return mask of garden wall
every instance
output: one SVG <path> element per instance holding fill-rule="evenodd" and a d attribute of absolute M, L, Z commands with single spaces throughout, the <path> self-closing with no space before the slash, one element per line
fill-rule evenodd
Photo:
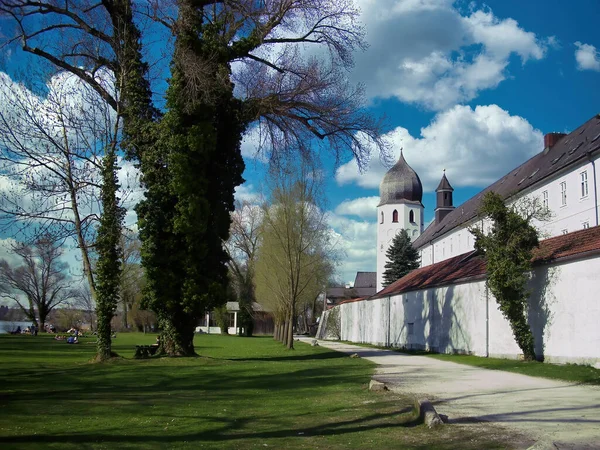
<path fill-rule="evenodd" d="M 518 358 L 521 352 L 515 342 L 509 324 L 498 309 L 494 297 L 486 291 L 485 280 L 482 279 L 406 292 L 388 297 L 344 303 L 324 313 L 317 336 L 324 339 L 329 333 L 327 329 L 327 315 L 339 314 L 341 340 L 402 348 L 430 350 L 443 353 L 469 353 L 481 356 Z M 545 361 L 600 364 L 600 258 L 596 257 L 535 267 L 530 283 L 529 320 L 536 342 L 536 354 L 545 356 Z"/>

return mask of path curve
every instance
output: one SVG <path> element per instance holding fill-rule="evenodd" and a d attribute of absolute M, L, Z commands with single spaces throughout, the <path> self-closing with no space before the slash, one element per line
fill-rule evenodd
<path fill-rule="evenodd" d="M 356 354 L 378 365 L 374 379 L 385 382 L 390 390 L 400 393 L 427 397 L 433 402 L 438 413 L 448 415 L 451 424 L 473 421 L 484 421 L 498 423 L 531 436 L 537 442 L 531 449 L 577 449 L 585 450 L 600 449 L 600 386 L 581 385 L 495 370 L 491 370 L 449 362 L 423 356 L 406 355 L 394 351 L 369 348 L 332 341 L 318 341 L 320 346 L 349 354 Z M 302 337 L 301 341 L 310 343 L 314 339 Z"/>

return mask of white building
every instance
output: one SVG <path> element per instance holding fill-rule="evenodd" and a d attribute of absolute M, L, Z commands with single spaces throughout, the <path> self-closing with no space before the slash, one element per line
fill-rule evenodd
<path fill-rule="evenodd" d="M 408 165 L 401 151 L 400 159 L 385 175 L 380 185 L 380 202 L 377 208 L 378 225 L 377 232 L 377 292 L 383 288 L 383 275 L 387 260 L 386 253 L 397 233 L 402 229 L 406 229 L 409 235 L 413 241 L 417 239 L 423 231 L 424 226 L 422 198 L 422 184 L 416 172 Z"/>
<path fill-rule="evenodd" d="M 540 230 L 543 237 L 551 237 L 599 225 L 599 213 L 598 215 L 600 189 L 597 184 L 598 176 L 598 160 L 600 156 L 600 115 L 597 115 L 568 135 L 560 133 L 551 133 L 546 135 L 544 140 L 545 148 L 539 153 L 463 204 L 454 208 L 451 202 L 451 188 L 448 182 L 443 196 L 439 190 L 444 183 L 445 174 L 438 190 L 435 221 L 413 242 L 420 253 L 422 267 L 468 252 L 474 248 L 474 240 L 468 228 L 476 225 L 482 227 L 486 226 L 477 214 L 483 195 L 490 190 L 503 196 L 510 203 L 518 201 L 525 196 L 536 199 L 551 210 L 552 216 L 550 221 L 535 224 Z M 449 194 L 450 204 L 445 203 L 444 195 Z"/>
<path fill-rule="evenodd" d="M 485 260 L 474 252 L 474 239 L 468 229 L 474 226 L 485 228 L 491 225 L 477 216 L 482 197 L 488 191 L 494 191 L 512 203 L 524 198 L 537 199 L 554 214 L 550 221 L 537 224 L 546 238 L 535 251 L 530 283 L 528 321 L 535 338 L 537 356 L 551 362 L 589 363 L 600 367 L 600 304 L 597 294 L 600 290 L 600 258 L 599 195 L 597 164 L 600 157 L 600 114 L 567 135 L 552 133 L 545 136 L 544 150 L 463 204 L 455 207 L 452 201 L 452 187 L 444 174 L 438 187 L 435 220 L 422 232 L 422 190 L 418 177 L 403 158 L 387 173 L 381 185 L 381 202 L 378 208 L 378 288 L 381 281 L 387 247 L 398 229 L 407 228 L 412 237 L 415 230 L 413 245 L 420 251 L 422 266 L 366 300 L 342 302 L 337 308 L 341 322 L 341 339 L 350 341 L 449 352 L 461 352 L 484 356 L 518 357 L 520 352 L 507 321 L 497 308 L 496 300 L 486 287 Z M 317 336 L 327 336 L 325 316 Z"/>

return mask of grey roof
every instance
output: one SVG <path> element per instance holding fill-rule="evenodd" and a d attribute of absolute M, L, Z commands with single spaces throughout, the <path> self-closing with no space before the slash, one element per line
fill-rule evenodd
<path fill-rule="evenodd" d="M 365 288 L 376 287 L 377 272 L 357 272 L 354 284 L 354 288 Z"/>
<path fill-rule="evenodd" d="M 329 298 L 346 298 L 346 289 L 343 285 L 338 287 L 333 287 L 327 288 L 326 293 L 326 297 Z"/>
<path fill-rule="evenodd" d="M 437 188 L 436 187 L 436 192 L 439 191 L 452 191 L 454 190 L 446 177 L 445 172 L 444 172 L 443 176 Z"/>
<path fill-rule="evenodd" d="M 539 153 L 461 205 L 451 212 L 439 223 L 433 222 L 413 243 L 414 248 L 418 248 L 468 222 L 476 217 L 483 195 L 489 191 L 495 192 L 506 198 L 514 195 L 552 176 L 568 166 L 579 163 L 591 154 L 600 150 L 600 113 L 557 142 L 554 146 Z"/>
<path fill-rule="evenodd" d="M 227 312 L 228 311 L 232 312 L 240 310 L 239 306 L 239 302 L 235 301 L 231 301 L 226 303 Z M 253 302 L 252 307 L 254 312 L 269 312 L 269 310 L 265 308 L 260 304 L 256 302 Z"/>
<path fill-rule="evenodd" d="M 401 151 L 400 159 L 385 175 L 380 185 L 380 201 L 379 206 L 387 204 L 412 203 L 421 203 L 423 190 L 421 182 L 415 171 L 408 165 Z"/>

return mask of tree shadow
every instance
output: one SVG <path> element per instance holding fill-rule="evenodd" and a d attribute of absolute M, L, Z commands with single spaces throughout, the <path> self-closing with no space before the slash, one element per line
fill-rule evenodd
<path fill-rule="evenodd" d="M 536 359 L 543 362 L 544 360 L 546 332 L 553 319 L 553 314 L 550 307 L 557 301 L 553 293 L 553 288 L 559 275 L 560 267 L 541 266 L 532 271 L 532 276 L 529 282 L 530 296 L 528 302 L 528 323 L 533 334 L 534 340 Z"/>

